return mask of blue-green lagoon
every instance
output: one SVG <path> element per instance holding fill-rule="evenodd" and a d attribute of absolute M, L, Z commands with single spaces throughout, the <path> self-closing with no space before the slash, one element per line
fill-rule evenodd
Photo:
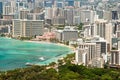
<path fill-rule="evenodd" d="M 11 70 L 13 69 L 26 67 L 26 64 L 32 64 L 43 65 L 51 63 L 49 62 L 57 61 L 58 59 L 58 58 L 62 57 L 71 52 L 71 49 L 65 46 L 61 46 L 53 43 L 44 43 L 46 42 L 42 43 L 28 42 L 12 39 L 4 38 L 0 38 L 0 71 L 5 70 Z"/>

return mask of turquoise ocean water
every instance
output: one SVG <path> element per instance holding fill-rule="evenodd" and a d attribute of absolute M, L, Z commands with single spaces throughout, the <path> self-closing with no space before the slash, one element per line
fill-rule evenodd
<path fill-rule="evenodd" d="M 41 65 L 49 64 L 50 62 L 57 61 L 58 58 L 62 57 L 71 52 L 71 51 L 72 50 L 67 47 L 63 46 L 59 46 L 55 44 L 51 43 L 42 43 L 26 42 L 18 40 L 11 39 L 5 38 L 0 38 L 0 68 L 1 72 L 3 70 L 9 70 L 13 69 L 18 68 L 26 67 L 26 63 L 36 64 Z M 40 59 L 43 58 L 45 59 Z"/>

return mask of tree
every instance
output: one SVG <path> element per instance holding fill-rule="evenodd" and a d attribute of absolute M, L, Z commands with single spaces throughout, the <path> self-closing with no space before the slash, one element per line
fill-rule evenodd
<path fill-rule="evenodd" d="M 0 36 L 3 37 L 5 37 L 5 34 L 1 34 Z"/>
<path fill-rule="evenodd" d="M 113 80 L 111 76 L 107 74 L 101 76 L 101 80 Z"/>
<path fill-rule="evenodd" d="M 61 66 L 63 64 L 63 60 L 60 60 L 59 58 L 58 62 L 58 66 Z"/>
<path fill-rule="evenodd" d="M 82 30 L 84 24 L 82 23 L 81 23 L 77 26 L 78 28 L 78 30 Z"/>
<path fill-rule="evenodd" d="M 57 63 L 53 62 L 48 65 L 50 66 L 55 66 L 56 64 Z"/>
<path fill-rule="evenodd" d="M 80 78 L 79 74 L 71 71 L 68 72 L 61 76 L 62 77 L 58 80 L 80 80 Z"/>

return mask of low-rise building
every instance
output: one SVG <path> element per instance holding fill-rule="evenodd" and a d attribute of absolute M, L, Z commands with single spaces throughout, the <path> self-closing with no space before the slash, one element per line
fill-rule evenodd
<path fill-rule="evenodd" d="M 58 39 L 58 41 L 62 41 L 62 34 L 63 30 L 57 30 L 56 32 L 55 30 L 56 39 Z"/>
<path fill-rule="evenodd" d="M 77 40 L 78 38 L 78 30 L 75 30 L 74 27 L 66 26 L 63 31 L 62 34 L 62 41 L 64 41 Z"/>
<path fill-rule="evenodd" d="M 41 36 L 36 36 L 37 40 L 46 40 L 55 39 L 55 33 L 51 32 L 47 32 L 45 33 Z"/>
<path fill-rule="evenodd" d="M 74 29 L 74 27 L 69 26 L 65 26 L 64 30 L 57 30 L 56 33 L 56 38 L 60 41 L 64 42 L 73 40 L 77 40 L 78 38 L 78 30 Z"/>

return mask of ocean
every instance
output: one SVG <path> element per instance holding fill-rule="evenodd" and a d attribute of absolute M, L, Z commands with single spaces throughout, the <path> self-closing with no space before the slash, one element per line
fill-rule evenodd
<path fill-rule="evenodd" d="M 26 65 L 30 64 L 41 65 L 45 65 L 50 63 L 54 61 L 57 61 L 59 58 L 64 56 L 72 51 L 71 49 L 65 46 L 61 46 L 53 43 L 47 43 L 43 42 L 39 43 L 32 42 L 28 42 L 12 39 L 4 38 L 0 38 L 0 71 L 10 70 L 18 68 L 28 67 Z"/>

